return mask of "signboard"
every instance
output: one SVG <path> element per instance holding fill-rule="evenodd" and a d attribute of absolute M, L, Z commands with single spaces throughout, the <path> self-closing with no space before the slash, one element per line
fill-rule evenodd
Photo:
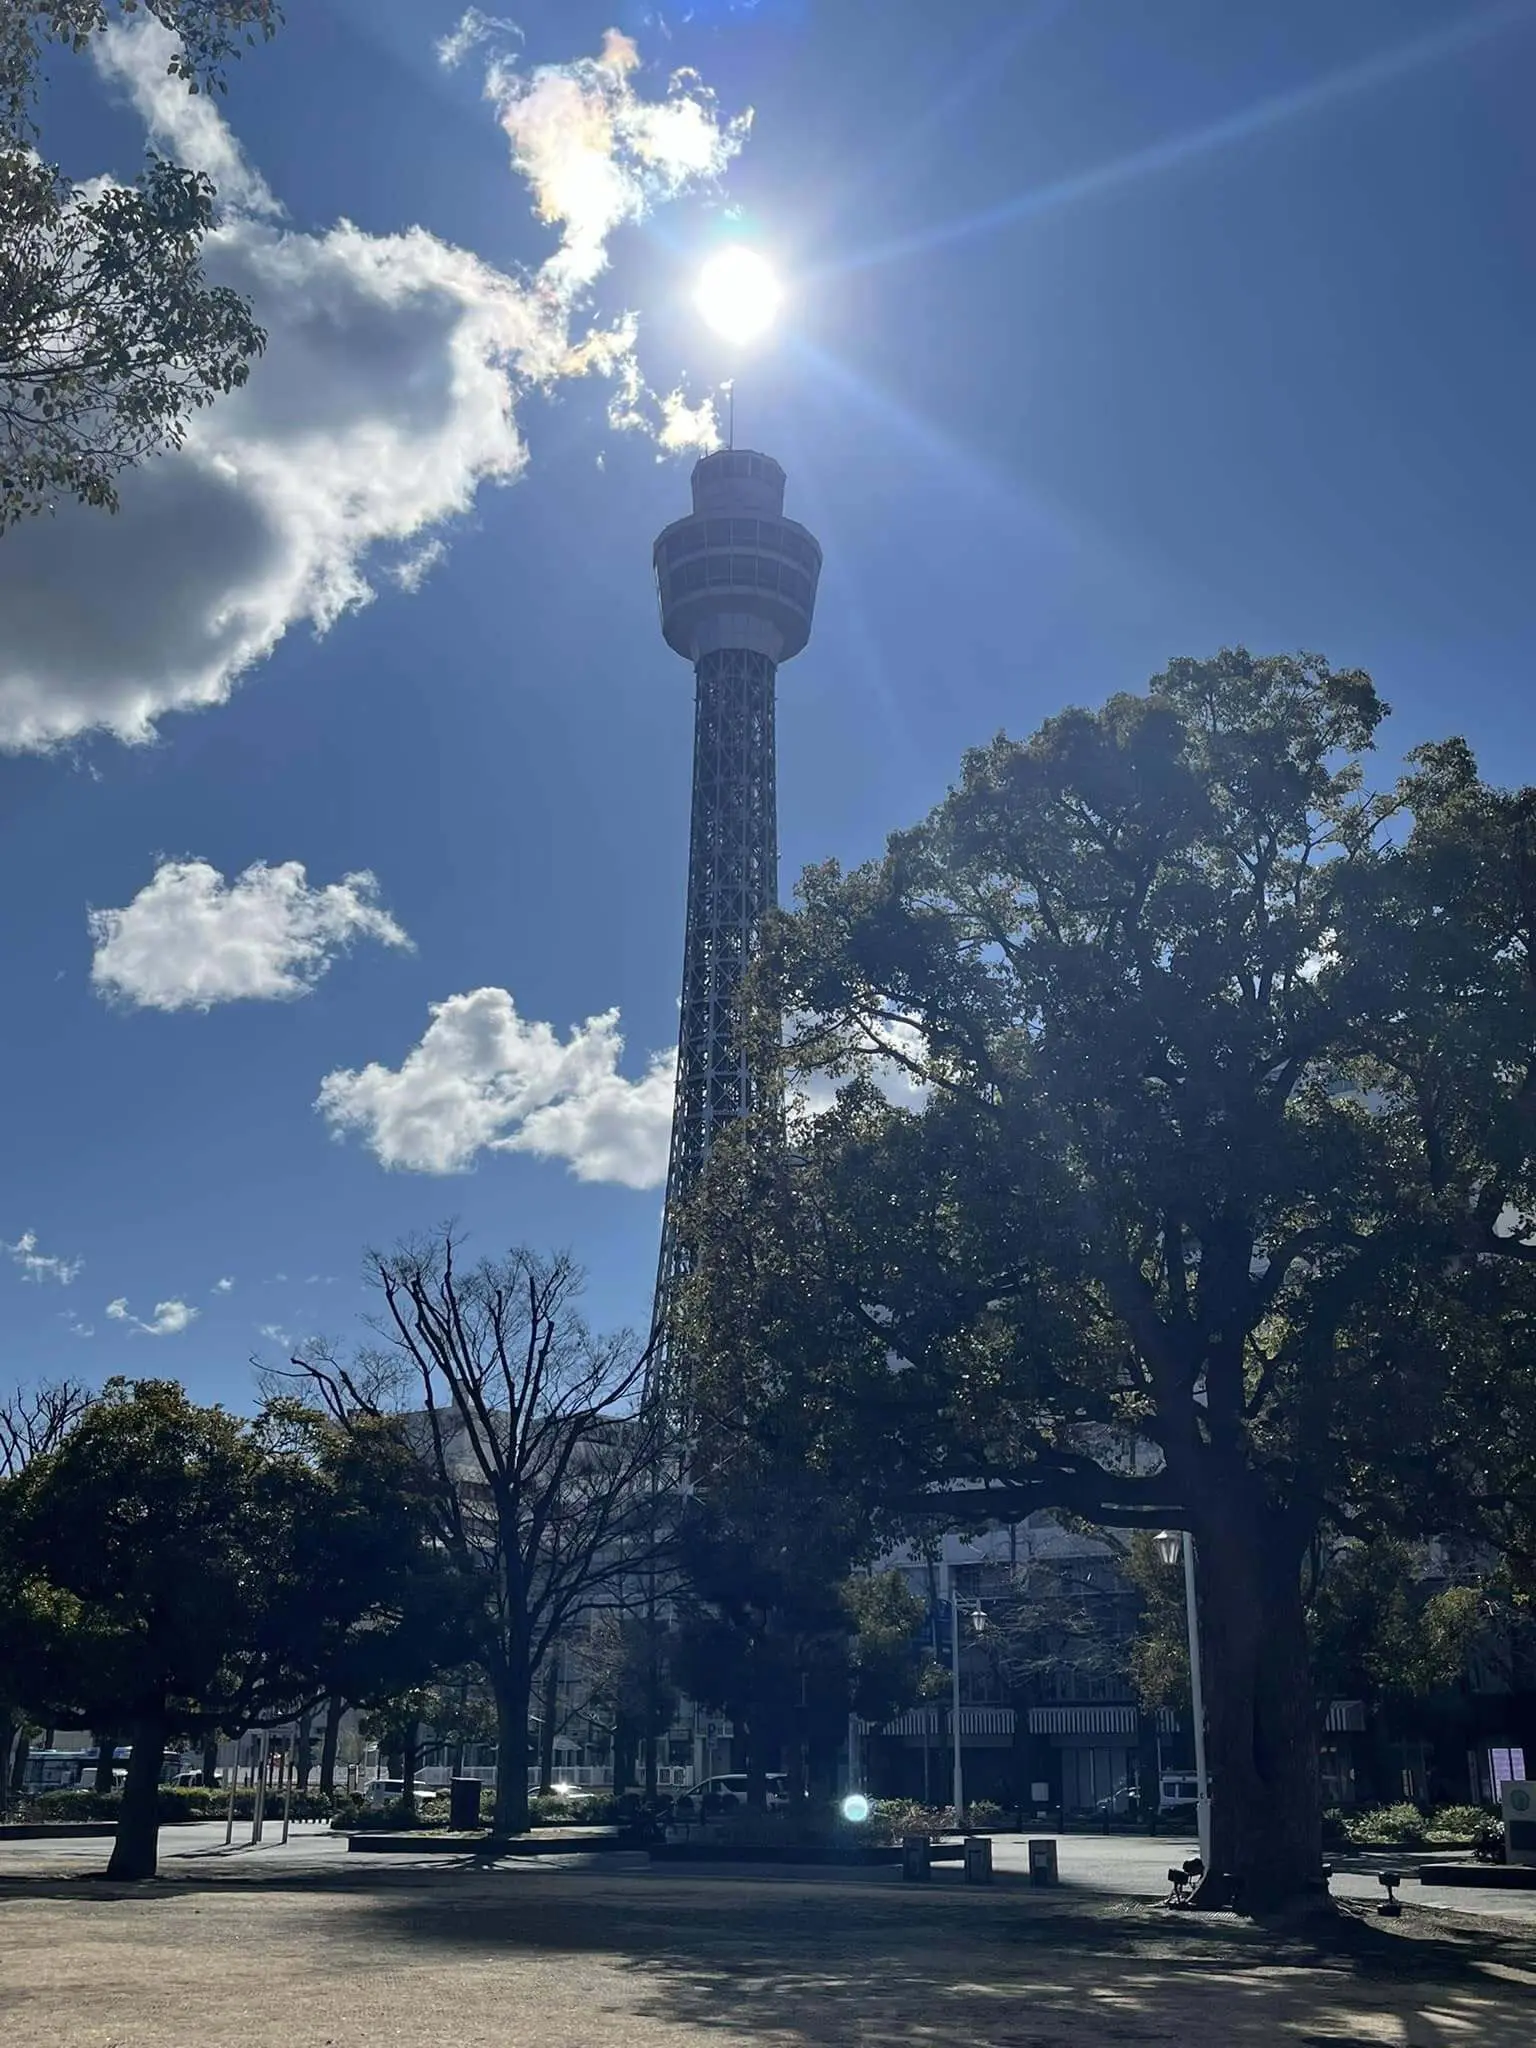
<path fill-rule="evenodd" d="M 1536 1866 L 1536 1783 L 1523 1780 L 1507 1780 L 1501 1787 L 1501 1803 L 1506 1835 L 1505 1846 L 1506 1864 Z"/>

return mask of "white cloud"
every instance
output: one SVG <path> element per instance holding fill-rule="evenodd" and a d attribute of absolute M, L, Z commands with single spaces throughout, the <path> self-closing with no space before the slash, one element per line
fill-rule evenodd
<path fill-rule="evenodd" d="M 412 944 L 403 930 L 374 900 L 378 883 L 364 870 L 322 887 L 309 886 L 303 863 L 253 864 L 229 884 L 204 860 L 163 861 L 154 876 L 125 909 L 91 910 L 88 921 L 95 947 L 90 978 L 101 993 L 137 1006 L 170 1011 L 242 999 L 283 999 L 306 995 L 331 965 L 336 953 L 359 936 L 406 948 Z"/>
<path fill-rule="evenodd" d="M 278 1325 L 271 1322 L 258 1326 L 258 1334 L 286 1350 L 292 1350 L 294 1342 L 293 1335 Z"/>
<path fill-rule="evenodd" d="M 421 586 L 430 572 L 445 558 L 447 552 L 446 543 L 440 538 L 433 538 L 399 562 L 390 566 L 387 572 L 398 587 L 408 594 L 414 594 Z"/>
<path fill-rule="evenodd" d="M 534 276 L 513 278 L 418 227 L 372 236 L 343 220 L 323 233 L 294 232 L 209 97 L 188 95 L 164 74 L 171 42 L 143 15 L 92 40 L 97 65 L 127 93 L 160 149 L 216 177 L 224 210 L 204 249 L 209 278 L 248 294 L 269 340 L 246 385 L 193 417 L 183 447 L 125 474 L 116 518 L 71 505 L 12 530 L 0 552 L 0 749 L 42 749 L 98 728 L 143 743 L 166 711 L 215 705 L 300 622 L 323 634 L 346 612 L 371 600 L 379 573 L 413 590 L 433 564 L 436 530 L 468 510 L 480 485 L 515 481 L 527 459 L 514 408 L 528 390 L 584 374 L 613 378 L 643 421 L 659 408 L 636 368 L 634 317 L 587 329 L 578 320 L 584 285 L 603 268 L 610 229 L 718 172 L 742 144 L 744 123 L 724 124 L 698 81 L 675 78 L 660 102 L 642 100 L 620 55 L 521 74 L 494 63 L 487 88 L 561 245 Z"/>
<path fill-rule="evenodd" d="M 565 294 L 590 284 L 607 264 L 607 240 L 620 224 L 641 219 L 655 205 L 698 183 L 716 181 L 745 141 L 751 125 L 750 111 L 722 125 L 711 93 L 693 71 L 674 72 L 662 101 L 643 100 L 631 83 L 640 61 L 634 41 L 610 28 L 600 57 L 521 73 L 512 61 L 497 61 L 489 67 L 485 88 L 512 146 L 513 164 L 530 185 L 539 216 L 562 229 L 562 247 L 543 269 L 548 282 Z"/>
<path fill-rule="evenodd" d="M 665 1179 L 674 1083 L 673 1054 L 653 1054 L 641 1079 L 631 1082 L 617 1071 L 624 1046 L 615 1009 L 587 1019 L 562 1042 L 549 1024 L 520 1018 L 511 994 L 500 988 L 483 988 L 433 1005 L 428 1029 L 397 1070 L 374 1063 L 359 1071 L 338 1070 L 325 1077 L 316 1105 L 338 1134 L 358 1132 L 384 1165 L 440 1174 L 466 1170 L 481 1151 L 523 1151 L 566 1161 L 579 1179 L 650 1189 Z"/>
<path fill-rule="evenodd" d="M 66 1259 L 39 1253 L 37 1233 L 27 1229 L 16 1242 L 0 1241 L 0 1246 L 21 1269 L 24 1280 L 40 1283 L 52 1281 L 62 1285 L 70 1285 L 84 1266 L 83 1258 Z"/>
<path fill-rule="evenodd" d="M 662 423 L 656 435 L 658 446 L 667 453 L 681 454 L 690 453 L 707 454 L 722 445 L 716 409 L 712 398 L 707 397 L 697 406 L 690 408 L 682 391 L 676 390 L 660 399 Z"/>
<path fill-rule="evenodd" d="M 235 1283 L 232 1277 L 224 1276 L 215 1282 L 213 1291 L 222 1294 L 226 1294 L 234 1288 Z"/>
<path fill-rule="evenodd" d="M 132 1332 L 156 1337 L 180 1334 L 199 1316 L 199 1310 L 176 1298 L 155 1303 L 153 1321 L 144 1321 L 130 1313 L 126 1297 L 119 1297 L 108 1303 L 105 1313 L 111 1319 L 128 1324 Z"/>
<path fill-rule="evenodd" d="M 434 45 L 439 63 L 445 68 L 454 69 L 471 50 L 483 43 L 501 36 L 522 40 L 522 31 L 510 20 L 486 14 L 476 7 L 468 7 L 453 30 Z"/>
<path fill-rule="evenodd" d="M 911 1063 L 922 1069 L 929 1057 L 927 1041 L 919 1027 L 904 1019 L 882 1019 L 868 1027 L 866 1042 L 853 1056 L 853 1065 L 860 1077 L 869 1081 L 897 1108 L 919 1110 L 926 1104 L 932 1087 Z M 850 1075 L 833 1076 L 815 1071 L 799 1076 L 798 1093 L 808 1113 L 815 1117 L 831 1107 Z M 891 1058 L 885 1048 L 899 1057 Z"/>

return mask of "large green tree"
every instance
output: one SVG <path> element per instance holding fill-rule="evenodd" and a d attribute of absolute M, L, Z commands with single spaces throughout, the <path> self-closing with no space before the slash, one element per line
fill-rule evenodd
<path fill-rule="evenodd" d="M 157 1788 L 166 1743 L 290 1719 L 319 1700 L 359 1639 L 387 1639 L 398 1627 L 405 1588 L 425 1569 L 422 1513 L 411 1466 L 388 1436 L 347 1436 L 292 1414 L 250 1422 L 192 1403 L 174 1382 L 112 1382 L 54 1450 L 31 1461 L 4 1496 L 0 1659 L 17 1672 L 26 1706 L 51 1723 L 130 1731 L 132 1749 L 110 1875 L 151 1877 L 156 1866 Z"/>
<path fill-rule="evenodd" d="M 918 1636 L 925 1610 L 895 1573 L 858 1574 L 850 1568 L 866 1547 L 856 1501 L 839 1501 L 804 1464 L 755 1458 L 726 1472 L 716 1466 L 705 1495 L 695 1496 L 681 1528 L 679 1623 L 671 1665 L 686 1694 L 732 1719 L 737 1764 L 747 1772 L 749 1805 L 764 1805 L 766 1773 L 783 1766 L 794 1794 L 830 1799 L 850 1713 L 881 1723 L 916 1698 L 920 1659 Z"/>
<path fill-rule="evenodd" d="M 1146 689 L 967 755 L 954 793 L 866 869 L 812 869 L 773 937 L 759 992 L 762 1044 L 790 1018 L 790 1061 L 850 1078 L 829 1112 L 800 1120 L 784 1148 L 767 1131 L 721 1147 L 693 1224 L 695 1275 L 684 1312 L 706 1439 L 749 1435 L 755 1410 L 792 1408 L 836 1485 L 863 1481 L 892 1517 L 1011 1518 L 1051 1505 L 1121 1529 L 1187 1526 L 1197 1539 L 1215 1810 L 1211 1897 L 1277 1902 L 1320 1881 L 1316 1722 L 1301 1585 L 1302 1558 L 1323 1519 L 1345 1529 L 1368 1508 L 1407 1520 L 1460 1513 L 1493 1448 L 1512 1376 L 1526 1373 L 1536 1115 L 1536 805 L 1483 787 L 1463 747 L 1426 750 L 1397 789 L 1371 797 L 1361 771 L 1385 708 L 1364 673 L 1232 650 L 1173 664 Z M 921 1109 L 896 1107 L 875 1083 L 902 1067 L 928 1090 Z M 1519 1487 L 1483 1478 L 1489 1506 L 1513 1513 Z"/>
<path fill-rule="evenodd" d="M 42 60 L 48 45 L 81 51 L 117 16 L 150 14 L 178 37 L 168 68 L 193 91 L 223 88 L 225 68 L 241 47 L 273 32 L 281 15 L 273 0 L 8 0 L 0 9 L 0 529 L 69 498 L 116 510 L 119 472 L 152 452 L 181 444 L 191 413 L 243 383 L 265 340 L 246 298 L 207 282 L 200 265 L 202 243 L 214 222 L 215 192 L 206 176 L 153 157 L 132 186 L 80 187 L 39 153 L 35 117 Z"/>

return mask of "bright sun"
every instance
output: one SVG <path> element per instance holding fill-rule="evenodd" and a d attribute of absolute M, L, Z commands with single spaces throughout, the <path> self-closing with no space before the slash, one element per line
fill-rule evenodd
<path fill-rule="evenodd" d="M 739 345 L 756 340 L 772 323 L 783 295 L 772 268 L 762 256 L 743 246 L 726 247 L 708 260 L 700 276 L 694 301 L 708 324 L 725 339 Z"/>

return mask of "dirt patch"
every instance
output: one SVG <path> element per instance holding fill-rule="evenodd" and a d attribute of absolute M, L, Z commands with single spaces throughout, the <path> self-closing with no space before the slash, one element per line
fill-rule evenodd
<path fill-rule="evenodd" d="M 400 1871 L 378 1886 L 170 1881 L 136 1890 L 82 1881 L 8 1884 L 0 1897 L 0 2040 L 40 2048 L 494 2048 L 944 2048 L 1084 2048 L 1084 2044 L 1179 2044 L 1179 2048 L 1462 2048 L 1529 2048 L 1536 2035 L 1536 1943 L 1500 1930 L 1452 1932 L 1426 1914 L 1390 1923 L 1347 1913 L 1320 1932 L 1170 1916 L 1136 1902 L 1089 1904 L 1021 1891 L 921 1892 L 853 1883 L 523 1869 L 490 1872 Z"/>

